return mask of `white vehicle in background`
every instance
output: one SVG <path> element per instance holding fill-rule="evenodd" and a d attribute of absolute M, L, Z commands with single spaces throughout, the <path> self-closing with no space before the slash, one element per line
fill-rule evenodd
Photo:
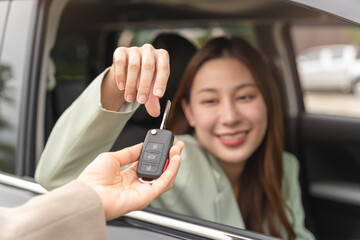
<path fill-rule="evenodd" d="M 304 90 L 328 90 L 333 91 L 339 90 L 346 93 L 351 93 L 360 96 L 360 48 L 354 45 L 342 45 L 326 45 L 310 48 L 298 55 L 297 60 L 301 84 Z"/>

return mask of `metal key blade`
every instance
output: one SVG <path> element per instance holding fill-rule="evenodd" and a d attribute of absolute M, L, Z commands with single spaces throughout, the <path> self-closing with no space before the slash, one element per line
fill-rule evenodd
<path fill-rule="evenodd" d="M 166 105 L 165 110 L 162 121 L 160 127 L 160 129 L 164 129 L 166 126 L 166 124 L 169 113 L 171 105 L 171 101 L 169 100 L 168 100 Z"/>

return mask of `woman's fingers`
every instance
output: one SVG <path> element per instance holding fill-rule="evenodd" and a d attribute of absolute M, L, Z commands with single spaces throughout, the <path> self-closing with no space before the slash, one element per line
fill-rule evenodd
<path fill-rule="evenodd" d="M 154 49 L 150 44 L 145 44 L 141 49 L 141 71 L 139 79 L 139 84 L 138 88 L 137 101 L 142 104 L 146 103 L 148 99 L 153 82 L 155 72 L 156 68 L 155 69 L 156 59 Z"/>
<path fill-rule="evenodd" d="M 145 107 L 149 115 L 153 117 L 158 117 L 160 114 L 160 108 L 159 99 L 153 95 L 150 95 L 147 102 L 145 103 Z"/>
<path fill-rule="evenodd" d="M 120 90 L 125 90 L 124 97 L 126 101 L 131 102 L 136 99 L 139 103 L 144 104 L 150 102 L 146 107 L 151 116 L 157 116 L 159 104 L 158 99 L 164 95 L 168 79 L 170 73 L 169 56 L 166 50 L 160 49 L 155 49 L 151 44 L 146 44 L 141 47 L 134 47 L 128 48 L 120 47 L 115 50 L 113 58 L 114 71 L 116 84 Z"/>
<path fill-rule="evenodd" d="M 140 75 L 141 63 L 141 56 L 139 50 L 140 49 L 136 47 L 132 47 L 132 48 L 127 49 L 128 53 L 128 58 L 127 75 L 125 89 L 125 97 L 126 101 L 131 102 L 135 100 L 137 85 L 138 87 L 138 80 Z"/>
<path fill-rule="evenodd" d="M 153 95 L 159 98 L 161 98 L 165 92 L 166 87 L 170 72 L 170 67 L 169 56 L 167 51 L 162 49 L 158 49 L 156 53 L 156 73 L 153 90 Z"/>
<path fill-rule="evenodd" d="M 124 90 L 125 88 L 126 79 L 127 75 L 127 52 L 125 47 L 118 47 L 114 52 L 113 56 L 114 72 L 116 84 L 120 90 Z"/>

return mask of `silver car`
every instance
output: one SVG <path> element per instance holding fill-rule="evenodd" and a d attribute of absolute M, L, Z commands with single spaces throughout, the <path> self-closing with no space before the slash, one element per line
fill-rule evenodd
<path fill-rule="evenodd" d="M 355 45 L 335 44 L 337 45 L 324 45 L 307 49 L 298 56 L 297 61 L 302 86 L 304 90 L 339 90 L 346 93 L 353 93 L 360 96 L 360 49 Z"/>

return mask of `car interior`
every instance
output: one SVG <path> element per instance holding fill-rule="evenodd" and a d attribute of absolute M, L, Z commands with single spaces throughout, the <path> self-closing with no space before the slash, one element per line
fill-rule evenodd
<path fill-rule="evenodd" d="M 313 112 L 308 109 L 305 97 L 307 93 L 302 88 L 297 66 L 296 58 L 302 43 L 318 40 L 316 35 L 304 33 L 296 34 L 298 29 L 311 29 L 319 32 L 319 29 L 352 29 L 359 32 L 358 24 L 335 17 L 323 11 L 311 9 L 293 1 L 275 0 L 234 0 L 218 1 L 162 0 L 152 1 L 142 0 L 108 1 L 94 0 L 54 0 L 44 2 L 42 6 L 48 21 L 43 26 L 43 46 L 38 85 L 40 90 L 37 100 L 36 127 L 33 134 L 36 135 L 35 151 L 24 159 L 30 168 L 25 175 L 32 177 L 41 152 L 56 121 L 94 78 L 112 64 L 112 52 L 119 46 L 140 46 L 146 43 L 150 43 L 169 52 L 171 72 L 167 91 L 161 102 L 162 113 L 167 99 L 172 99 L 187 63 L 196 50 L 210 38 L 222 35 L 234 35 L 242 37 L 259 49 L 271 67 L 282 96 L 285 127 L 285 149 L 297 156 L 300 166 L 300 180 L 307 227 L 318 239 L 355 239 L 360 237 L 360 116 L 347 116 L 340 114 Z M 140 107 L 129 121 L 112 148 L 116 150 L 141 142 L 150 128 L 159 128 L 162 115 L 157 118 L 149 117 L 144 107 Z M 151 208 L 147 210 L 190 221 L 198 221 L 185 216 Z"/>

